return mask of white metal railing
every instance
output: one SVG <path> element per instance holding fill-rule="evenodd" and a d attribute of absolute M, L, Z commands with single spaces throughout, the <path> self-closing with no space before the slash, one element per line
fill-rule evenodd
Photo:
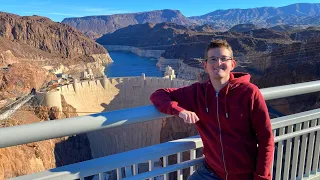
<path fill-rule="evenodd" d="M 83 162 L 65 166 L 54 169 L 15 178 L 13 179 L 39 179 L 43 178 L 54 179 L 76 179 L 85 177 L 93 175 L 97 175 L 100 173 L 114 170 L 118 171 L 118 179 L 123 178 L 120 172 L 122 171 L 121 169 L 129 166 L 133 166 L 133 173 L 132 175 L 137 175 L 137 168 L 139 163 L 147 162 L 151 168 L 148 169 L 153 169 L 153 165 L 152 161 L 158 158 L 164 157 L 163 166 L 164 164 L 164 169 L 160 170 L 154 170 L 155 172 L 162 171 L 151 175 L 154 176 L 164 174 L 163 171 L 174 171 L 179 169 L 185 166 L 187 167 L 195 165 L 201 162 L 202 158 L 181 165 L 177 165 L 173 167 L 168 165 L 168 155 L 176 154 L 187 151 L 192 151 L 203 146 L 202 142 L 199 136 L 189 137 L 190 138 L 181 139 L 147 147 L 126 152 L 116 154 Z M 139 177 L 149 175 L 147 174 L 139 174 Z M 130 178 L 135 178 L 134 176 Z"/>
<path fill-rule="evenodd" d="M 275 138 L 275 146 L 274 165 L 272 170 L 273 174 L 273 178 L 277 180 L 295 179 L 310 178 L 320 175 L 319 161 L 320 137 L 320 115 L 319 117 L 320 108 L 315 110 L 309 111 L 288 116 L 277 118 L 272 120 L 272 125 L 273 131 Z"/>
<path fill-rule="evenodd" d="M 201 163 L 204 157 L 196 157 L 196 150 L 203 146 L 202 142 L 199 136 L 189 137 L 190 138 L 181 139 L 126 152 L 65 166 L 54 169 L 15 178 L 16 180 L 37 179 L 75 179 L 82 178 L 94 175 L 104 176 L 104 172 L 110 172 L 115 171 L 117 179 L 136 180 L 152 178 L 161 175 L 164 180 L 168 180 L 168 174 L 171 172 L 176 172 L 177 179 L 183 179 L 183 169 L 189 168 L 191 174 L 194 170 L 194 166 Z M 273 167 L 273 179 L 277 180 L 298 179 L 311 179 L 320 178 L 320 165 L 319 161 L 320 137 L 320 109 L 314 110 L 277 118 L 272 120 L 272 127 L 275 137 L 275 155 Z M 149 168 L 147 172 L 138 173 L 138 164 L 148 162 Z M 168 165 L 168 156 L 175 155 L 177 159 L 177 163 L 172 165 Z M 153 165 L 154 160 L 158 160 L 162 157 L 162 167 L 155 169 Z M 185 152 L 190 152 L 189 159 L 183 159 L 181 155 Z"/>
<path fill-rule="evenodd" d="M 163 175 L 164 179 L 168 179 L 168 172 L 177 172 L 178 179 L 182 178 L 184 169 L 194 170 L 194 165 L 198 164 L 204 159 L 201 157 L 196 157 L 196 150 L 202 147 L 202 143 L 200 137 L 192 137 L 184 139 L 178 140 L 109 156 L 57 168 L 41 172 L 15 178 L 16 179 L 75 179 L 95 175 L 102 179 L 107 171 L 116 172 L 118 178 L 132 179 L 151 178 L 159 175 Z M 278 118 L 272 120 L 272 124 L 276 142 L 275 147 L 276 147 L 273 170 L 275 179 L 287 179 L 296 177 L 300 180 L 302 177 L 315 178 L 319 177 L 319 165 L 320 117 L 320 109 L 305 112 Z M 2 128 L 0 132 L 0 147 L 6 147 L 31 142 L 65 136 L 83 133 L 105 128 L 113 127 L 142 122 L 154 119 L 164 118 L 170 116 L 158 112 L 153 106 L 145 106 L 141 107 L 121 110 L 65 119 L 57 121 L 51 121 L 33 124 Z M 311 82 L 284 86 L 262 89 L 261 91 L 266 100 L 320 91 L 320 81 Z M 149 172 L 138 173 L 138 165 L 146 161 L 149 165 Z M 152 161 L 162 158 L 163 168 L 155 168 Z M 175 155 L 177 159 L 177 163 L 173 165 L 168 165 L 168 156 Z M 190 152 L 190 160 L 184 160 L 182 157 L 183 152 Z"/>

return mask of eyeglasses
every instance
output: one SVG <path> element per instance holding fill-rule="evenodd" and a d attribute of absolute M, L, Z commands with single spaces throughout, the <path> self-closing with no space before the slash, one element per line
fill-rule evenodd
<path fill-rule="evenodd" d="M 226 61 L 234 59 L 231 57 L 211 57 L 210 59 L 206 59 L 206 63 L 207 62 L 210 64 L 214 64 L 215 63 L 219 60 L 222 62 L 226 62 Z"/>

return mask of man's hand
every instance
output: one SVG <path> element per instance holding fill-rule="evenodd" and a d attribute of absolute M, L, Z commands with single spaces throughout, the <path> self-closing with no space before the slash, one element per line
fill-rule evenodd
<path fill-rule="evenodd" d="M 198 120 L 199 122 L 199 119 L 197 115 L 193 112 L 185 110 L 184 110 L 179 113 L 179 117 L 184 119 L 184 122 L 187 123 L 191 124 L 192 122 L 192 124 L 197 122 Z"/>

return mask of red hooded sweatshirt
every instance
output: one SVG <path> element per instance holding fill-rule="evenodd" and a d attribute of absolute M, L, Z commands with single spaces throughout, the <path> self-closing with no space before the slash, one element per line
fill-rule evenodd
<path fill-rule="evenodd" d="M 271 176 L 270 172 L 274 148 L 274 142 L 269 115 L 264 98 L 257 87 L 250 82 L 250 75 L 243 73 L 231 73 L 229 83 L 217 93 L 211 84 L 210 80 L 204 83 L 196 83 L 186 87 L 178 88 L 170 88 L 160 89 L 154 92 L 150 98 L 152 102 L 160 112 L 173 115 L 178 115 L 180 111 L 185 110 L 191 111 L 196 113 L 200 120 L 195 124 L 203 142 L 204 148 L 203 152 L 206 163 L 211 170 L 222 179 L 227 180 L 270 180 Z"/>

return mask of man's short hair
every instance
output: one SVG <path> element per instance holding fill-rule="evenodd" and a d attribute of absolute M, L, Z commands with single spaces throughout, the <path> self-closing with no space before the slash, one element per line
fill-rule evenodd
<path fill-rule="evenodd" d="M 229 43 L 225 40 L 220 39 L 214 40 L 210 42 L 207 46 L 206 50 L 205 51 L 205 55 L 204 57 L 206 61 L 208 57 L 208 52 L 210 49 L 219 48 L 224 48 L 228 49 L 231 53 L 231 57 L 233 57 L 233 52 L 232 48 Z"/>

